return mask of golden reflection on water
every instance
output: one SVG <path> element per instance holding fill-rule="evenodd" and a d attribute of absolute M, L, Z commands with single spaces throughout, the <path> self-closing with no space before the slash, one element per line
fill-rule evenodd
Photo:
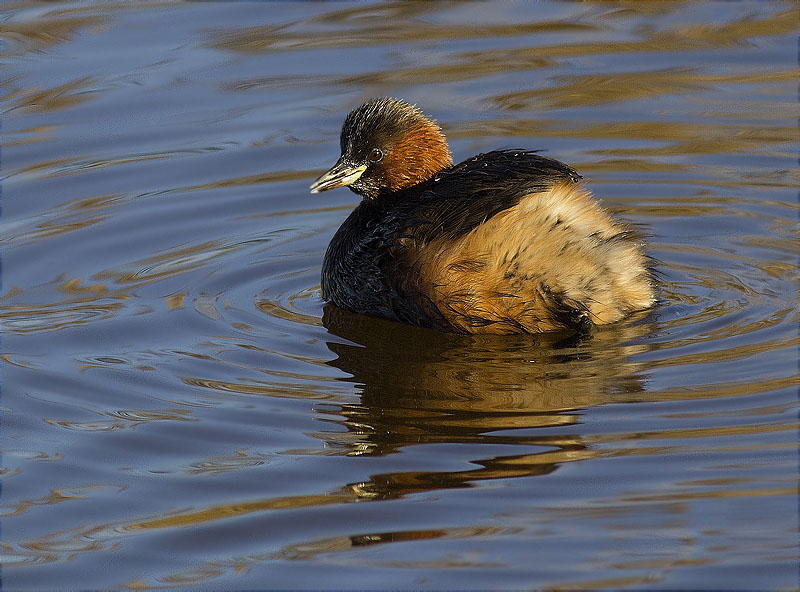
<path fill-rule="evenodd" d="M 279 398 L 298 398 L 316 400 L 336 399 L 336 395 L 330 393 L 324 388 L 309 389 L 306 385 L 286 383 L 238 383 L 231 381 L 221 381 L 192 377 L 182 377 L 182 381 L 190 386 L 210 389 L 214 391 L 267 396 Z"/>
<path fill-rule="evenodd" d="M 9 95 L 6 100 L 12 101 L 13 108 L 26 108 L 32 111 L 54 112 L 68 109 L 91 99 L 95 89 L 93 80 L 87 77 L 74 80 L 70 82 L 44 89 L 35 88 L 19 90 Z"/>
<path fill-rule="evenodd" d="M 564 83 L 547 88 L 495 95 L 491 101 L 501 108 L 527 111 L 601 105 L 607 103 L 660 97 L 671 94 L 692 93 L 721 84 L 763 84 L 775 82 L 790 82 L 797 79 L 798 69 L 774 72 L 747 74 L 705 74 L 686 69 L 664 69 L 608 74 L 597 74 L 559 77 L 555 81 Z M 695 132 L 694 141 L 700 140 Z"/>
<path fill-rule="evenodd" d="M 576 121 L 533 119 L 522 119 L 511 121 L 500 119 L 490 119 L 478 121 L 464 121 L 446 131 L 449 138 L 480 138 L 489 135 L 503 137 L 529 137 L 533 135 L 546 138 L 626 139 L 663 145 L 633 148 L 595 149 L 592 154 L 620 156 L 661 156 L 673 154 L 723 154 L 748 153 L 767 144 L 789 150 L 796 139 L 796 128 L 786 125 L 760 126 L 756 127 L 743 123 L 739 125 L 730 121 L 722 123 L 665 121 L 623 121 L 611 123 L 602 121 Z M 691 165 L 683 163 L 649 163 L 650 168 L 633 168 L 636 159 L 614 161 L 614 166 L 606 169 L 591 168 L 604 163 L 587 162 L 581 165 L 581 171 L 608 170 L 620 171 L 637 170 L 669 170 L 676 171 L 692 169 Z M 791 74 L 792 80 L 798 77 L 800 70 L 792 70 Z M 794 116 L 800 115 L 800 107 L 792 109 Z M 567 91 L 562 86 L 547 92 Z"/>
<path fill-rule="evenodd" d="M 7 517 L 20 514 L 36 506 L 59 504 L 63 502 L 85 499 L 89 494 L 107 489 L 118 489 L 110 486 L 97 485 L 74 488 L 67 490 L 53 490 L 47 495 L 38 499 L 31 499 L 23 500 L 15 507 L 6 512 L 0 512 L 0 517 Z"/>
<path fill-rule="evenodd" d="M 278 27 L 272 26 L 241 29 L 231 32 L 217 32 L 210 44 L 214 48 L 243 52 L 262 52 L 317 48 L 340 48 L 379 45 L 399 41 L 430 41 L 472 38 L 476 35 L 476 27 L 469 25 L 430 23 L 420 19 L 424 14 L 438 12 L 442 7 L 435 4 L 394 2 L 378 5 L 366 5 L 327 13 L 321 17 L 311 17 L 304 20 L 305 25 L 351 24 L 352 29 L 329 31 L 320 30 L 311 35 L 307 31 L 295 32 L 290 26 Z M 481 36 L 493 38 L 544 33 L 586 31 L 594 28 L 592 24 L 566 21 L 544 21 L 498 25 L 485 24 L 479 30 Z M 401 19 L 412 24 L 400 30 L 393 23 L 394 19 Z"/>
<path fill-rule="evenodd" d="M 111 432 L 128 428 L 134 428 L 141 425 L 161 421 L 198 421 L 190 416 L 190 411 L 183 409 L 167 409 L 163 410 L 127 410 L 96 412 L 100 417 L 110 417 L 110 420 L 80 421 L 45 419 L 47 423 L 71 430 L 98 432 Z"/>
<path fill-rule="evenodd" d="M 92 16 L 69 16 L 63 13 L 55 15 L 51 12 L 48 16 L 29 21 L 4 21 L 0 27 L 0 37 L 9 42 L 10 47 L 3 50 L 22 54 L 33 51 L 43 51 L 52 46 L 66 42 L 72 39 L 79 31 L 98 26 L 107 21 L 106 17 L 97 14 Z M 34 6 L 35 2 L 28 5 Z"/>
<path fill-rule="evenodd" d="M 56 308 L 37 307 L 33 308 L 9 306 L 3 308 L 4 312 L 0 313 L 0 320 L 6 329 L 19 333 L 29 333 L 39 331 L 52 331 L 72 326 L 77 326 L 94 321 L 111 318 L 122 306 L 118 304 L 99 305 L 99 304 L 88 306 L 60 306 Z"/>
<path fill-rule="evenodd" d="M 434 3 L 426 7 L 418 3 L 388 3 L 381 5 L 364 5 L 305 19 L 304 24 L 308 26 L 331 24 L 348 25 L 347 29 L 330 31 L 318 30 L 311 34 L 307 31 L 296 31 L 290 26 L 272 26 L 216 32 L 210 46 L 217 48 L 243 52 L 289 51 L 298 49 L 358 47 L 380 45 L 398 41 L 434 41 L 444 39 L 474 38 L 477 28 L 453 23 L 432 23 L 422 20 L 422 15 L 453 9 L 451 3 Z M 525 58 L 535 53 L 536 58 L 560 58 L 611 53 L 636 53 L 688 51 L 713 47 L 729 47 L 744 44 L 749 38 L 792 33 L 797 27 L 795 10 L 788 10 L 760 18 L 746 17 L 725 23 L 679 26 L 664 30 L 642 31 L 645 39 L 630 42 L 576 43 L 553 45 L 539 45 L 534 48 L 516 48 L 470 54 L 464 57 L 479 58 L 481 62 L 496 62 L 496 71 L 527 65 Z M 599 28 L 592 20 L 614 21 L 618 16 L 628 18 L 635 13 L 647 14 L 653 10 L 647 3 L 637 2 L 627 4 L 627 11 L 587 10 L 583 19 L 552 21 L 537 21 L 499 25 L 485 23 L 480 29 L 480 35 L 493 38 L 559 32 L 589 31 Z M 680 2 L 672 2 L 671 6 L 661 3 L 658 11 L 680 10 Z M 392 22 L 398 19 L 408 23 L 402 30 L 402 38 Z"/>
<path fill-rule="evenodd" d="M 487 468 L 445 475 L 429 475 L 426 487 L 464 484 L 479 479 L 550 472 L 558 462 L 591 457 L 580 439 L 566 434 L 500 436 L 493 432 L 569 425 L 579 420 L 581 408 L 637 399 L 643 388 L 639 366 L 628 358 L 635 353 L 647 350 L 646 346 L 629 344 L 634 337 L 647 334 L 647 324 L 627 323 L 596 333 L 588 346 L 567 335 L 499 339 L 446 335 L 407 327 L 326 307 L 324 321 L 329 331 L 354 343 L 329 342 L 328 347 L 339 357 L 328 363 L 346 372 L 361 389 L 360 402 L 317 409 L 328 419 L 347 427 L 347 433 L 328 431 L 315 433 L 333 450 L 352 455 L 382 455 L 410 445 L 448 442 L 519 443 L 560 449 L 479 462 Z M 407 476 L 393 476 L 391 488 L 402 489 Z M 409 477 L 413 487 L 419 487 L 420 474 Z"/>
<path fill-rule="evenodd" d="M 329 83 L 350 89 L 354 86 L 375 88 L 374 94 L 384 94 L 383 89 L 401 85 L 466 80 L 511 72 L 555 67 L 561 61 L 579 56 L 620 53 L 646 54 L 664 52 L 681 52 L 733 47 L 747 44 L 751 38 L 782 35 L 797 30 L 797 13 L 787 9 L 761 18 L 743 17 L 739 20 L 710 25 L 677 26 L 664 30 L 639 31 L 643 39 L 624 42 L 573 43 L 464 52 L 454 55 L 444 64 L 403 66 L 355 75 L 333 74 L 304 77 L 271 76 L 242 79 L 226 84 L 228 90 L 244 90 L 274 86 Z M 407 6 L 394 4 L 361 6 L 306 19 L 302 24 L 311 28 L 326 23 L 347 24 L 346 29 L 308 31 L 290 26 L 215 31 L 210 46 L 240 52 L 277 52 L 315 48 L 369 47 L 399 41 L 393 18 L 409 22 L 403 29 L 403 42 L 475 37 L 475 27 L 425 22 L 423 15 L 453 8 L 448 2 L 425 8 L 415 3 Z M 601 104 L 690 92 L 718 85 L 764 84 L 795 81 L 798 69 L 750 73 L 708 74 L 688 68 L 664 68 L 622 73 L 554 77 L 550 87 L 495 95 L 488 101 L 495 107 L 531 111 L 579 106 L 594 107 Z M 582 20 L 541 21 L 493 26 L 487 23 L 480 28 L 481 36 L 498 37 L 598 29 L 597 20 L 611 22 L 622 16 L 629 19 L 635 13 L 647 14 L 651 11 L 646 2 L 627 5 L 626 10 L 587 11 Z M 689 142 L 690 153 L 709 151 L 702 139 L 696 148 Z M 704 136 L 692 129 L 691 140 L 697 141 Z M 672 3 L 672 10 L 679 9 L 679 3 Z"/>

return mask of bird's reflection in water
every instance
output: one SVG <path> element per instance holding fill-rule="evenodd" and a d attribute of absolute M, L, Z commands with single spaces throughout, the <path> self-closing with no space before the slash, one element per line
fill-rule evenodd
<path fill-rule="evenodd" d="M 630 359 L 631 354 L 645 350 L 647 346 L 630 344 L 650 331 L 647 325 L 634 320 L 579 337 L 560 334 L 508 336 L 476 336 L 447 334 L 353 314 L 328 305 L 322 319 L 329 332 L 350 342 L 332 341 L 327 345 L 338 357 L 328 363 L 348 373 L 361 390 L 360 403 L 318 406 L 318 411 L 328 420 L 347 427 L 313 434 L 326 442 L 328 452 L 355 455 L 385 455 L 416 444 L 474 444 L 473 454 L 481 455 L 489 451 L 485 444 L 525 447 L 525 453 L 468 459 L 477 468 L 458 471 L 416 471 L 375 475 L 368 482 L 350 485 L 363 497 L 387 499 L 426 490 L 469 486 L 474 481 L 552 473 L 560 463 L 597 455 L 572 427 L 581 420 L 581 410 L 603 404 L 640 399 L 643 388 L 641 370 Z"/>

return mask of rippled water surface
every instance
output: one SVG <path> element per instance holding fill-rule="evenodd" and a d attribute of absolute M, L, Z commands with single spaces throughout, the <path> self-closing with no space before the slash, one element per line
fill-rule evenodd
<path fill-rule="evenodd" d="M 2 141 L 2 362 L 1 576 L 5 589 L 252 588 L 530 589 L 535 588 L 795 589 L 798 585 L 797 219 L 798 215 L 798 8 L 796 2 L 631 2 L 563 3 L 6 3 L 0 13 Z M 404 97 L 441 121 L 457 159 L 502 146 L 538 149 L 577 168 L 603 203 L 647 232 L 661 277 L 660 305 L 651 312 L 601 330 L 582 343 L 550 335 L 494 338 L 445 335 L 325 309 L 319 293 L 320 266 L 327 243 L 358 198 L 346 189 L 310 196 L 307 185 L 338 157 L 338 132 L 345 113 L 369 97 Z"/>

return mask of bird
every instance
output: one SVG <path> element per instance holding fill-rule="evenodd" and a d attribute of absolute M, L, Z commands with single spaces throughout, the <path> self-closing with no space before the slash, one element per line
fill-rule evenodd
<path fill-rule="evenodd" d="M 532 150 L 504 149 L 482 153 L 454 165 L 448 143 L 439 125 L 415 106 L 401 99 L 383 97 L 369 100 L 346 115 L 340 135 L 341 157 L 309 187 L 312 194 L 345 186 L 363 198 L 334 235 L 324 256 L 321 274 L 321 297 L 339 308 L 430 329 L 463 334 L 513 334 L 568 330 L 585 332 L 653 306 L 656 301 L 653 267 L 640 234 L 629 224 L 615 218 L 598 204 L 578 173 L 569 166 Z"/>

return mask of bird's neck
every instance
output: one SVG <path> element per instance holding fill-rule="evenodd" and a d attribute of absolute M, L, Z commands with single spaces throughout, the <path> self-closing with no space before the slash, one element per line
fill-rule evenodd
<path fill-rule="evenodd" d="M 385 166 L 390 192 L 399 191 L 430 180 L 437 174 L 452 165 L 452 156 L 446 140 L 439 126 L 430 120 L 415 123 L 398 141 L 387 156 Z"/>

